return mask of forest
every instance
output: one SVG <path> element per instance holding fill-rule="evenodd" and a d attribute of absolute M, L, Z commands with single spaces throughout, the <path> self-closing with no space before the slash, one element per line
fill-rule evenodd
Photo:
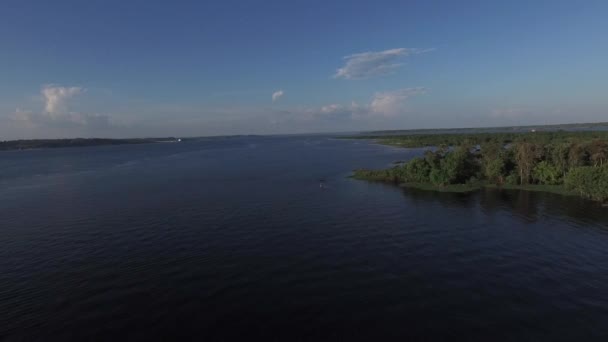
<path fill-rule="evenodd" d="M 448 191 L 462 189 L 472 190 L 485 186 L 532 189 L 574 194 L 594 200 L 604 202 L 608 202 L 608 132 L 603 131 L 589 132 L 562 132 L 491 133 L 463 134 L 440 134 L 364 137 L 368 139 L 374 139 L 380 143 L 411 148 L 428 147 L 423 156 L 417 157 L 388 169 L 378 170 L 359 169 L 354 172 L 353 178 L 389 182 Z"/>

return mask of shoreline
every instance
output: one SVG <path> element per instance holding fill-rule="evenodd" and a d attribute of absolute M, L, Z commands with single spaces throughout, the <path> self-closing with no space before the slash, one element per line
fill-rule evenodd
<path fill-rule="evenodd" d="M 555 194 L 564 196 L 575 197 L 586 199 L 586 198 L 580 196 L 574 192 L 566 189 L 562 186 L 556 185 L 511 185 L 505 184 L 501 185 L 491 184 L 458 184 L 443 186 L 438 186 L 430 184 L 416 183 L 402 183 L 397 185 L 402 188 L 407 188 L 428 191 L 451 193 L 469 193 L 478 191 L 484 189 L 507 190 L 520 190 L 534 192 L 541 192 Z M 600 202 L 598 201 L 589 200 L 595 202 Z"/>
<path fill-rule="evenodd" d="M 371 182 L 387 184 L 391 184 L 397 187 L 408 189 L 413 189 L 425 191 L 447 193 L 470 193 L 479 191 L 483 189 L 506 190 L 520 190 L 534 192 L 541 192 L 554 194 L 571 197 L 576 197 L 598 203 L 602 203 L 600 201 L 596 201 L 582 196 L 559 185 L 540 185 L 536 184 L 520 185 L 513 185 L 505 184 L 499 185 L 486 183 L 468 184 L 453 184 L 441 186 L 426 183 L 406 182 L 401 183 L 374 179 L 369 179 L 357 177 L 351 175 L 350 178 Z M 607 207 L 608 203 L 603 205 Z"/>

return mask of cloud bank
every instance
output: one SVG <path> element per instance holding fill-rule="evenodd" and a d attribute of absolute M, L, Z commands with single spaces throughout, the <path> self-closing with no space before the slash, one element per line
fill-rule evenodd
<path fill-rule="evenodd" d="M 91 93 L 83 88 L 48 85 L 41 88 L 39 97 L 38 108 L 25 106 L 0 117 L 0 139 L 87 137 L 119 137 L 207 135 L 252 133 L 257 134 L 328 132 L 385 128 L 399 126 L 414 119 L 410 99 L 428 91 L 421 87 L 378 92 L 372 95 L 366 100 L 356 102 L 336 103 L 331 102 L 315 106 L 283 106 L 253 107 L 249 106 L 213 107 L 204 106 L 132 107 L 120 112 L 118 122 L 108 116 L 83 112 L 77 109 L 85 104 L 88 98 L 80 99 L 82 95 Z M 273 95 L 275 101 L 280 100 L 284 90 L 277 90 Z M 174 114 L 168 118 L 167 113 Z"/>
<path fill-rule="evenodd" d="M 275 91 L 272 95 L 272 102 L 276 102 L 277 101 L 284 95 L 284 91 L 282 90 L 277 90 L 279 91 Z"/>
<path fill-rule="evenodd" d="M 433 50 L 431 49 L 405 48 L 397 48 L 381 51 L 359 53 L 345 56 L 346 64 L 337 70 L 333 77 L 351 80 L 364 79 L 391 74 L 403 64 L 398 61 L 410 55 L 423 53 Z"/>

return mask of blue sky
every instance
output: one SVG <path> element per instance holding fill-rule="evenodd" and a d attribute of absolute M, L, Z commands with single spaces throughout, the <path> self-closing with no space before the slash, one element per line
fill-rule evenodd
<path fill-rule="evenodd" d="M 82 136 L 120 137 L 135 136 L 301 133 L 357 130 L 487 126 L 607 121 L 608 57 L 608 1 L 378 1 L 361 3 L 353 1 L 46 1 L 10 0 L 0 3 L 0 139 Z"/>

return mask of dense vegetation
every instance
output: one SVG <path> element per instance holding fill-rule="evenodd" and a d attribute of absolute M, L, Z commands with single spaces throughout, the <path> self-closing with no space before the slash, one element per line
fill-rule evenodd
<path fill-rule="evenodd" d="M 544 189 L 553 189 L 558 192 L 571 192 L 587 198 L 604 202 L 608 201 L 608 132 L 533 132 L 523 133 L 446 134 L 380 137 L 378 140 L 383 143 L 409 147 L 434 146 L 425 152 L 423 157 L 417 157 L 406 163 L 384 170 L 355 170 L 354 178 L 401 183 L 431 185 L 438 189 L 453 187 L 458 184 L 457 189 L 472 189 L 487 185 L 528 188 L 534 185 L 540 186 Z"/>
<path fill-rule="evenodd" d="M 130 139 L 109 139 L 93 138 L 87 139 L 83 138 L 69 139 L 46 139 L 22 140 L 0 141 L 0 150 L 17 150 L 26 149 L 49 148 L 72 147 L 79 147 L 105 145 L 136 144 L 176 141 L 176 139 L 171 137 L 172 138 L 152 138 Z"/>

